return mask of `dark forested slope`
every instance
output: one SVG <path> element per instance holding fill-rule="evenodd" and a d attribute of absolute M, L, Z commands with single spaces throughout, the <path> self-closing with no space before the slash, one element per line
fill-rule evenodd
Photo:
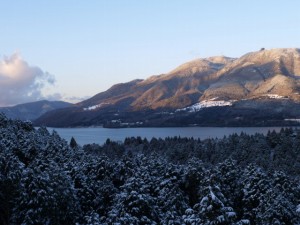
<path fill-rule="evenodd" d="M 271 132 L 266 136 L 260 135 L 249 136 L 245 134 L 234 135 L 221 139 L 196 140 L 178 137 L 163 139 L 143 140 L 139 138 L 126 138 L 122 144 L 108 141 L 102 146 L 94 144 L 79 147 L 74 139 L 68 144 L 54 132 L 50 134 L 46 128 L 34 129 L 31 123 L 8 119 L 0 114 L 0 224 L 188 224 L 300 224 L 300 188 L 299 184 L 300 164 L 300 132 L 289 129 L 283 130 L 279 133 Z"/>

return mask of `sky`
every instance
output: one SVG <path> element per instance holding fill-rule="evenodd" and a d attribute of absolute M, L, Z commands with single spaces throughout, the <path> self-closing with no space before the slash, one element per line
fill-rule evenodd
<path fill-rule="evenodd" d="M 277 48 L 300 47 L 300 9 L 300 0 L 212 0 L 208 1 L 198 0 L 85 0 L 53 0 L 49 1 L 37 0 L 14 0 L 8 1 L 0 0 L 1 5 L 0 10 L 1 31 L 0 36 L 0 106 L 8 106 L 43 99 L 77 102 L 106 90 L 113 84 L 127 82 L 134 79 L 144 79 L 150 76 L 166 73 L 183 63 L 194 59 L 220 55 L 239 57 L 248 52 L 256 51 L 262 48 Z"/>

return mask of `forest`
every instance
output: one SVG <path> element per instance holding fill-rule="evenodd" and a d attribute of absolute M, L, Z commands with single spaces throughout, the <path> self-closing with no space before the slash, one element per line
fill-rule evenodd
<path fill-rule="evenodd" d="M 174 137 L 147 140 L 139 137 L 128 137 L 122 142 L 114 142 L 108 139 L 103 145 L 91 144 L 80 147 L 72 137 L 70 144 L 55 132 L 49 133 L 46 127 L 35 128 L 30 121 L 11 120 L 0 113 L 0 224 L 78 224 L 113 224 L 117 225 L 142 224 L 176 224 L 194 225 L 233 224 L 237 225 L 250 224 L 300 224 L 300 130 L 289 128 L 283 129 L 278 133 L 271 131 L 266 135 L 233 134 L 224 138 L 203 140 L 190 138 Z"/>

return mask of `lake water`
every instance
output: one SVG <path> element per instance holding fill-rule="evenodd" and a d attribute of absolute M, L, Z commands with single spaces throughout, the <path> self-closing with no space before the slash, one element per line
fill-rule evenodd
<path fill-rule="evenodd" d="M 171 137 L 175 136 L 186 137 L 191 137 L 203 139 L 210 138 L 223 138 L 225 134 L 227 136 L 234 133 L 240 134 L 242 132 L 249 134 L 253 134 L 258 133 L 266 134 L 270 130 L 280 131 L 281 127 L 183 127 L 175 128 L 124 128 L 120 129 L 102 128 L 47 128 L 51 131 L 56 130 L 61 137 L 65 139 L 69 142 L 72 136 L 74 137 L 77 143 L 81 145 L 95 143 L 99 144 L 103 144 L 108 138 L 114 141 L 124 141 L 125 138 L 134 136 L 135 137 L 139 136 L 143 138 L 147 138 L 149 140 L 154 137 L 159 138 Z"/>

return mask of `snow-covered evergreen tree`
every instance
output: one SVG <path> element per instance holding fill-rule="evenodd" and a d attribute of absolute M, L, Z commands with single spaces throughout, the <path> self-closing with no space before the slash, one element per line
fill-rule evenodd
<path fill-rule="evenodd" d="M 184 224 L 188 225 L 209 224 L 232 224 L 236 225 L 253 224 L 300 224 L 300 187 L 299 183 L 300 165 L 300 130 L 282 129 L 279 133 L 271 132 L 266 136 L 259 134 L 252 135 L 242 134 L 235 134 L 219 139 L 200 140 L 191 138 L 171 137 L 164 139 L 153 139 L 149 141 L 133 137 L 127 138 L 124 143 L 116 143 L 108 139 L 104 145 L 91 144 L 82 147 L 73 143 L 71 146 L 55 132 L 50 133 L 45 127 L 35 129 L 30 121 L 10 120 L 0 113 L 0 224 L 108 224 Z"/>
<path fill-rule="evenodd" d="M 20 183 L 20 195 L 16 200 L 16 205 L 14 209 L 15 213 L 15 217 L 12 220 L 18 224 L 74 224 L 78 213 L 79 207 L 74 189 L 70 177 L 59 167 L 52 161 L 45 163 L 46 162 L 38 161 L 24 171 Z"/>

